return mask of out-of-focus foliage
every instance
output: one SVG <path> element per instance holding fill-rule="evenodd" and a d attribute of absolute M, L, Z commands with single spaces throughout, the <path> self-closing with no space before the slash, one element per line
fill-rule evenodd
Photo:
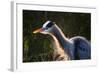
<path fill-rule="evenodd" d="M 44 23 L 48 20 L 54 21 L 61 29 L 64 33 L 66 36 L 66 37 L 70 38 L 74 36 L 82 36 L 86 38 L 90 41 L 91 41 L 91 14 L 89 13 L 82 13 L 62 12 L 58 12 L 42 11 L 37 11 L 27 10 L 23 10 L 23 62 L 33 62 L 48 61 L 52 61 L 53 59 L 53 51 L 51 41 L 52 38 L 48 35 L 44 35 L 39 33 L 37 34 L 33 34 L 32 32 L 37 29 L 41 27 L 42 27 L 43 23 Z"/>

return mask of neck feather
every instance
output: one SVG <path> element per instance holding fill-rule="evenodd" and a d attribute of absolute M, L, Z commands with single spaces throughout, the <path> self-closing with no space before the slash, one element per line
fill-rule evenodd
<path fill-rule="evenodd" d="M 66 38 L 64 34 L 61 30 L 57 25 L 54 25 L 53 29 L 52 27 L 52 32 L 51 33 L 55 36 L 59 43 L 63 48 L 69 48 L 69 46 L 70 42 L 68 38 Z"/>
<path fill-rule="evenodd" d="M 74 48 L 73 50 L 73 42 L 71 41 L 67 38 L 66 38 L 64 34 L 59 27 L 55 24 L 55 26 L 54 24 L 50 31 L 50 35 L 53 37 L 54 41 L 55 48 L 59 49 L 59 48 L 63 50 L 64 50 L 66 54 L 68 54 L 69 57 L 70 55 L 70 59 L 74 59 L 73 52 Z M 61 47 L 62 48 L 60 48 L 60 47 Z"/>

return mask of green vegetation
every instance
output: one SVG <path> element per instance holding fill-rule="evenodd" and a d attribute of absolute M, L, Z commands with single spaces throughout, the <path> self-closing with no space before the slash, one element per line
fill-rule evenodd
<path fill-rule="evenodd" d="M 53 59 L 53 51 L 51 41 L 52 38 L 50 36 L 41 34 L 40 33 L 36 34 L 31 33 L 38 28 L 42 27 L 43 23 L 44 23 L 48 20 L 54 21 L 61 29 L 64 33 L 66 36 L 66 37 L 70 38 L 74 36 L 81 36 L 86 37 L 90 42 L 91 38 L 91 14 L 89 13 L 80 13 L 64 12 L 58 12 L 42 11 L 37 11 L 27 10 L 23 10 L 23 62 L 33 62 L 48 61 L 52 61 Z"/>

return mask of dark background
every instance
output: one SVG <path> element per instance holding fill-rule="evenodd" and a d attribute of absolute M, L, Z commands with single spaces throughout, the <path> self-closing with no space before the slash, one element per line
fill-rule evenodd
<path fill-rule="evenodd" d="M 23 10 L 23 62 L 33 62 L 48 61 L 52 61 L 53 59 L 52 60 L 53 55 L 53 51 L 51 41 L 50 39 L 52 38 L 48 35 L 44 35 L 39 33 L 37 34 L 33 34 L 32 32 L 37 29 L 41 27 L 42 27 L 43 24 L 48 20 L 50 20 L 54 22 L 59 26 L 66 36 L 66 37 L 70 38 L 76 36 L 82 36 L 89 40 L 90 42 L 91 40 L 91 14 L 89 13 L 82 13 L 78 12 L 80 13 L 70 12 L 59 12 L 43 11 L 37 11 L 27 10 Z"/>

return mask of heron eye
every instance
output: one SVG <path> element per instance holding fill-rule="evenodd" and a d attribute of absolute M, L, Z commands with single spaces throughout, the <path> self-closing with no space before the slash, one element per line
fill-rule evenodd
<path fill-rule="evenodd" d="M 47 28 L 49 27 L 46 27 L 42 29 L 46 30 L 49 29 Z"/>

